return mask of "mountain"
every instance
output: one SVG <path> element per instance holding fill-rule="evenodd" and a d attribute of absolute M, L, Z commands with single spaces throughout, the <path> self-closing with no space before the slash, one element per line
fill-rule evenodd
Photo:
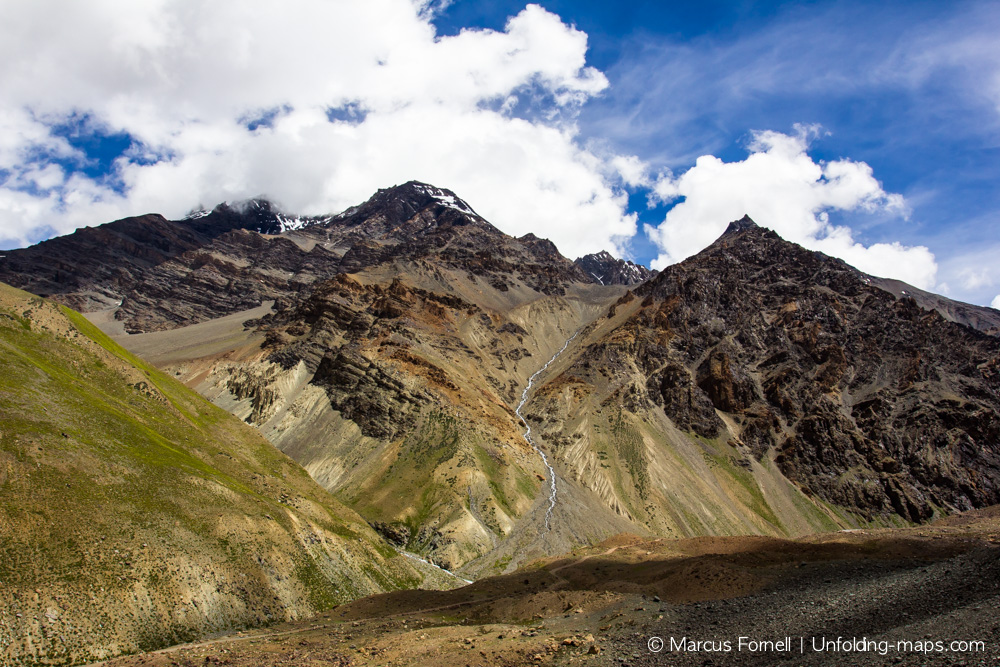
<path fill-rule="evenodd" d="M 185 221 L 197 221 L 205 219 L 215 227 L 252 230 L 264 234 L 275 234 L 300 229 L 324 222 L 329 218 L 296 216 L 286 214 L 274 203 L 262 197 L 231 203 L 227 202 L 220 204 L 210 211 L 204 210 L 194 211 L 185 217 Z"/>
<path fill-rule="evenodd" d="M 0 280 L 43 297 L 51 296 L 72 307 L 87 311 L 115 306 L 146 272 L 181 254 L 202 248 L 218 237 L 235 230 L 252 230 L 259 233 L 277 233 L 282 231 L 284 218 L 271 203 L 261 200 L 253 200 L 234 205 L 221 204 L 212 211 L 202 211 L 180 221 L 170 221 L 156 214 L 127 218 L 95 227 L 81 228 L 68 235 L 53 238 L 28 248 L 7 251 L 0 259 Z"/>
<path fill-rule="evenodd" d="M 604 253 L 570 262 L 550 242 L 530 234 L 517 239 L 500 232 L 451 191 L 412 181 L 377 193 L 360 205 L 274 235 L 234 228 L 136 273 L 119 306 L 90 316 L 127 345 L 258 430 L 390 541 L 469 576 L 514 570 L 518 564 L 627 532 L 649 537 L 752 534 L 794 536 L 832 529 L 927 520 L 934 515 L 997 502 L 997 338 L 964 324 L 990 325 L 943 297 L 918 302 L 880 289 L 877 280 L 833 259 L 788 243 L 745 217 L 703 252 L 636 284 L 643 272 Z M 951 322 L 937 310 L 967 314 Z"/>
<path fill-rule="evenodd" d="M 246 217 L 239 227 L 224 206 L 187 222 L 230 230 L 136 272 L 122 286 L 121 305 L 96 317 L 112 330 L 121 325 L 128 333 L 170 331 L 180 325 L 195 326 L 272 302 L 274 313 L 256 324 L 267 339 L 238 368 L 222 358 L 199 365 L 198 388 L 260 428 L 276 443 L 400 544 L 432 553 L 442 564 L 456 566 L 490 550 L 531 507 L 546 472 L 532 448 L 519 435 L 519 423 L 509 404 L 541 355 L 551 356 L 586 318 L 595 316 L 606 306 L 594 283 L 548 241 L 529 234 L 517 240 L 498 231 L 452 192 L 413 182 L 380 191 L 359 207 L 277 236 L 243 229 L 260 220 Z M 87 245 L 93 261 L 112 266 L 118 259 Z M 24 266 L 22 251 L 14 251 L 4 266 Z M 355 469 L 345 472 L 341 455 L 354 462 Z M 404 458 L 397 466 L 382 462 L 392 455 Z M 411 309 L 416 312 L 401 325 L 398 316 Z M 548 322 L 541 330 L 531 324 L 539 317 Z M 74 279 L 81 284 L 89 280 L 82 270 Z M 187 334 L 178 330 L 168 348 Z M 405 442 L 389 441 L 405 431 Z M 429 450 L 412 461 L 413 451 Z M 354 378 L 341 367 L 357 369 Z M 308 418 L 293 419 L 305 409 Z"/>
<path fill-rule="evenodd" d="M 1000 348 L 996 338 L 920 307 L 912 297 L 897 298 L 872 284 L 872 279 L 841 261 L 797 246 L 746 218 L 731 225 L 720 239 L 699 254 L 667 269 L 620 301 L 583 341 L 572 366 L 542 389 L 549 402 L 540 404 L 537 418 L 550 433 L 566 434 L 588 415 L 624 410 L 653 422 L 661 414 L 700 442 L 725 442 L 739 452 L 737 463 L 749 469 L 772 466 L 808 495 L 871 518 L 894 514 L 910 521 L 924 521 L 940 510 L 956 511 L 1000 503 Z M 644 517 L 640 501 L 647 486 L 641 450 L 632 475 L 632 510 Z"/>
<path fill-rule="evenodd" d="M 9 251 L 0 260 L 0 279 L 87 311 L 116 308 L 115 316 L 130 333 L 170 329 L 257 307 L 267 301 L 297 296 L 310 290 L 313 283 L 380 265 L 422 259 L 474 275 L 504 292 L 513 277 L 541 293 L 558 294 L 570 283 L 594 281 L 561 255 L 550 241 L 530 235 L 514 240 L 496 229 L 450 191 L 415 182 L 379 191 L 368 201 L 335 216 L 305 219 L 283 216 L 267 201 L 255 200 L 236 208 L 224 205 L 182 221 L 171 222 L 154 215 L 126 219 L 53 239 L 26 249 Z"/>
<path fill-rule="evenodd" d="M 324 491 L 297 465 L 250 428 L 117 345 L 76 312 L 0 283 L 0 620 L 0 662 L 7 664 L 76 664 L 195 639 L 211 633 L 305 618 L 360 596 L 421 584 L 434 586 L 441 575 L 427 575 L 391 548 L 357 515 Z"/>
<path fill-rule="evenodd" d="M 215 402 L 259 427 L 266 436 L 398 545 L 427 554 L 446 567 L 458 567 L 493 550 L 533 508 L 547 473 L 540 459 L 523 437 L 513 406 L 526 378 L 581 325 L 604 310 L 607 296 L 548 241 L 529 235 L 516 239 L 500 232 L 450 192 L 413 183 L 378 192 L 368 202 L 345 212 L 334 221 L 283 237 L 305 248 L 325 247 L 338 262 L 336 278 L 313 281 L 304 289 L 277 297 L 271 311 L 250 324 L 261 338 L 258 349 L 237 365 L 224 357 L 170 366 Z M 174 342 L 190 334 L 187 327 L 170 333 Z"/>
<path fill-rule="evenodd" d="M 603 285 L 632 285 L 644 282 L 654 276 L 655 272 L 643 266 L 635 264 L 630 261 L 616 258 L 606 251 L 602 251 L 599 253 L 586 255 L 575 260 L 575 264 L 587 275 Z"/>

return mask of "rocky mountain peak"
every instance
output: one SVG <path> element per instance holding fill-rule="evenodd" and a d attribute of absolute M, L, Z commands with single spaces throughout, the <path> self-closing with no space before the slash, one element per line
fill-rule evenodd
<path fill-rule="evenodd" d="M 542 238 L 530 232 L 518 238 L 519 241 L 533 247 L 541 249 L 550 254 L 558 254 L 558 250 L 554 243 L 547 238 Z"/>
<path fill-rule="evenodd" d="M 452 191 L 417 181 L 410 181 L 404 184 L 378 190 L 370 199 L 360 206 L 349 209 L 340 215 L 346 217 L 360 213 L 368 217 L 376 211 L 382 211 L 390 221 L 398 224 L 410 219 L 420 211 L 434 205 L 443 206 L 475 219 L 482 220 L 470 205 L 460 198 Z"/>
<path fill-rule="evenodd" d="M 578 258 L 574 262 L 591 281 L 604 285 L 632 285 L 644 282 L 656 274 L 644 266 L 636 264 L 628 260 L 616 258 L 607 251 L 602 251 Z"/>
<path fill-rule="evenodd" d="M 1000 480 L 996 474 L 997 344 L 984 333 L 946 321 L 940 313 L 922 309 L 908 293 L 901 298 L 879 288 L 870 277 L 838 259 L 803 248 L 745 218 L 730 225 L 726 233 L 704 251 L 666 269 L 658 277 L 635 291 L 647 308 L 634 319 L 652 343 L 638 352 L 636 359 L 661 359 L 675 368 L 668 375 L 657 369 L 647 384 L 676 424 L 709 438 L 723 430 L 715 411 L 736 415 L 740 422 L 738 438 L 759 457 L 773 448 L 782 474 L 828 501 L 850 507 L 867 516 L 892 512 L 914 522 L 928 519 L 936 506 L 963 509 L 993 504 L 1000 498 Z M 837 476 L 850 468 L 851 478 Z"/>
<path fill-rule="evenodd" d="M 762 228 L 749 216 L 745 214 L 741 219 L 731 222 L 723 234 L 723 236 L 727 236 L 750 230 L 758 230 Z"/>
<path fill-rule="evenodd" d="M 262 196 L 244 200 L 220 203 L 210 211 L 205 209 L 194 211 L 185 216 L 184 222 L 195 224 L 202 221 L 221 225 L 228 229 L 246 229 L 265 234 L 278 234 L 320 223 L 323 219 L 311 218 L 289 214 L 283 211 L 279 205 Z"/>

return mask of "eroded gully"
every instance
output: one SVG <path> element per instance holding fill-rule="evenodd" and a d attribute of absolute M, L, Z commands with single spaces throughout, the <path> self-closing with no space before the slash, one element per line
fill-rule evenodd
<path fill-rule="evenodd" d="M 544 452 L 535 442 L 531 436 L 531 428 L 521 411 L 528 400 L 530 391 L 535 380 L 563 353 L 580 332 L 578 331 L 569 338 L 555 355 L 530 377 L 522 393 L 521 400 L 514 412 L 522 422 L 526 429 L 522 436 L 526 442 L 538 453 L 547 469 L 550 483 L 549 505 L 545 515 L 545 527 L 546 531 L 550 530 L 550 524 L 557 497 L 557 488 L 555 471 Z"/>

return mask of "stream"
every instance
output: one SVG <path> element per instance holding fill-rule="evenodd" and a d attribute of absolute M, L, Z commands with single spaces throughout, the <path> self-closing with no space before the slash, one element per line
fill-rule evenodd
<path fill-rule="evenodd" d="M 549 503 L 545 516 L 545 527 L 546 531 L 550 530 L 550 524 L 557 497 L 557 489 L 555 472 L 546 455 L 537 445 L 531 437 L 531 429 L 521 412 L 529 397 L 529 393 L 535 380 L 565 351 L 570 343 L 575 339 L 579 331 L 569 338 L 555 355 L 530 377 L 527 384 L 522 393 L 521 401 L 514 412 L 522 422 L 526 429 L 522 437 L 540 456 L 549 473 L 550 486 Z"/>

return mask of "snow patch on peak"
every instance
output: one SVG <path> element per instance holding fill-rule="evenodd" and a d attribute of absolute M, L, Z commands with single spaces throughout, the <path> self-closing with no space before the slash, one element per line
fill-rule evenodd
<path fill-rule="evenodd" d="M 474 210 L 462 200 L 454 196 L 442 194 L 443 195 L 435 195 L 435 199 L 436 199 L 445 205 L 468 215 L 476 215 Z"/>
<path fill-rule="evenodd" d="M 474 210 L 463 200 L 454 195 L 435 187 L 427 185 L 413 185 L 417 191 L 429 196 L 446 206 L 468 215 L 477 216 Z"/>
<path fill-rule="evenodd" d="M 298 216 L 294 217 L 288 217 L 282 214 L 277 214 L 276 218 L 282 233 L 285 232 L 298 230 L 317 223 L 314 219 L 303 218 Z"/>

